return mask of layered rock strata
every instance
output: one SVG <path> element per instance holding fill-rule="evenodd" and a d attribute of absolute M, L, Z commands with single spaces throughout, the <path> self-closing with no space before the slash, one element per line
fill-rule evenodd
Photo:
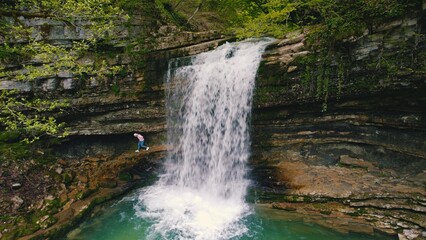
<path fill-rule="evenodd" d="M 253 157 L 250 161 L 257 199 L 279 209 L 320 214 L 341 219 L 352 218 L 371 226 L 371 231 L 378 230 L 412 239 L 424 237 L 426 196 L 425 187 L 426 130 L 425 63 L 425 33 L 421 17 L 412 17 L 387 24 L 368 31 L 360 38 L 347 40 L 335 51 L 341 55 L 332 55 L 325 59 L 309 49 L 304 34 L 296 34 L 272 44 L 264 55 L 264 60 L 260 68 L 254 102 L 252 138 Z M 135 18 L 130 31 L 123 29 L 121 37 L 155 31 L 154 51 L 143 56 L 140 63 L 142 67 L 134 67 L 135 60 L 125 53 L 120 43 L 111 46 L 112 57 L 107 58 L 111 65 L 125 65 L 127 70 L 112 79 L 83 79 L 66 72 L 29 82 L 21 82 L 0 78 L 0 89 L 17 89 L 26 94 L 51 98 L 67 98 L 73 106 L 59 119 L 67 122 L 72 137 L 58 148 L 64 159 L 51 167 L 44 182 L 59 192 L 60 198 L 39 198 L 48 211 L 58 206 L 65 213 L 71 213 L 69 220 L 78 215 L 71 206 L 77 198 L 86 199 L 94 194 L 92 189 L 118 189 L 124 184 L 116 179 L 121 172 L 148 160 L 124 153 L 133 150 L 134 140 L 130 134 L 134 131 L 144 132 L 150 145 L 158 145 L 164 141 L 166 129 L 166 113 L 164 105 L 164 77 L 169 59 L 204 52 L 227 40 L 215 32 L 192 33 L 181 31 L 171 26 L 161 27 L 154 25 L 155 19 L 146 19 L 141 16 Z M 22 179 L 19 186 L 11 182 L 13 198 L 7 199 L 8 206 L 19 212 L 33 204 L 18 193 L 31 190 L 31 183 L 41 175 L 28 175 L 29 180 L 24 177 L 33 164 L 16 176 L 11 175 L 10 179 Z M 66 44 L 80 36 L 76 33 L 69 34 L 65 26 L 52 23 L 48 36 L 52 40 Z M 27 232 L 15 233 L 20 237 L 41 227 L 47 229 L 63 217 L 37 216 L 39 223 Z M 89 54 L 82 61 L 92 65 L 97 59 Z M 1 168 L 9 170 L 16 168 L 12 164 Z M 163 150 L 151 159 L 160 159 Z M 67 175 L 70 169 L 80 174 Z M 38 24 L 45 25 L 41 19 Z"/>
<path fill-rule="evenodd" d="M 424 93 L 426 89 L 424 66 L 425 41 L 421 18 L 407 18 L 378 27 L 361 37 L 342 44 L 340 51 L 326 59 L 314 52 L 310 52 L 304 34 L 297 34 L 273 44 L 264 55 L 264 61 L 260 69 L 255 96 L 253 120 L 253 177 L 258 184 L 255 191 L 261 202 L 272 203 L 275 208 L 302 212 L 313 209 L 319 214 L 330 217 L 341 214 L 354 218 L 363 219 L 376 230 L 400 235 L 400 239 L 404 239 L 409 235 L 419 240 L 426 235 L 426 141 L 426 97 Z M 381 65 L 387 61 L 386 69 Z"/>
<path fill-rule="evenodd" d="M 17 89 L 20 95 L 45 99 L 66 100 L 71 104 L 57 119 L 66 123 L 70 137 L 55 145 L 53 151 L 36 146 L 33 156 L 25 158 L 25 162 L 9 161 L 8 156 L 1 156 L 0 171 L 0 188 L 3 193 L 0 197 L 0 215 L 2 215 L 2 225 L 0 229 L 0 238 L 4 239 L 58 237 L 90 212 L 93 206 L 120 195 L 140 184 L 152 182 L 156 174 L 158 163 L 165 157 L 166 149 L 160 145 L 165 142 L 166 128 L 166 121 L 164 77 L 168 67 L 168 61 L 173 58 L 205 52 L 228 40 L 215 31 L 197 32 L 188 32 L 171 25 L 160 25 L 159 20 L 148 16 L 155 15 L 155 8 L 154 13 L 132 16 L 131 21 L 125 26 L 118 28 L 114 39 L 106 45 L 108 49 L 95 53 L 89 53 L 78 61 L 93 67 L 98 61 L 106 60 L 110 66 L 121 66 L 123 70 L 117 76 L 76 76 L 69 72 L 61 72 L 53 76 L 42 77 L 29 82 L 15 80 L 5 76 L 0 76 L 0 89 Z M 27 24 L 35 28 L 36 32 L 44 33 L 42 37 L 53 43 L 68 46 L 74 41 L 85 39 L 84 32 L 80 25 L 72 29 L 67 25 L 47 19 L 20 19 Z M 150 150 L 139 154 L 134 153 L 137 141 L 133 136 L 134 131 L 143 133 Z M 142 41 L 131 52 L 126 50 L 129 39 Z M 4 66 L 10 69 L 18 69 L 21 62 Z M 35 66 L 40 63 L 29 61 Z"/>

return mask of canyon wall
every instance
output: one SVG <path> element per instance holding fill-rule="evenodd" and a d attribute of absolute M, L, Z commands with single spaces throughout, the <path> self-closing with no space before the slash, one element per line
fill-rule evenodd
<path fill-rule="evenodd" d="M 99 62 L 106 61 L 109 67 L 121 67 L 119 73 L 113 76 L 76 76 L 66 71 L 60 72 L 55 75 L 36 78 L 32 81 L 15 80 L 7 76 L 0 76 L 0 89 L 17 89 L 24 97 L 56 100 L 66 100 L 70 106 L 62 115 L 58 115 L 57 119 L 66 123 L 71 141 L 72 145 L 79 142 L 80 136 L 107 136 L 131 142 L 133 131 L 143 132 L 153 144 L 161 144 L 166 130 L 166 115 L 164 103 L 164 83 L 169 59 L 184 56 L 192 55 L 212 49 L 230 39 L 223 36 L 216 31 L 192 32 L 183 30 L 168 22 L 152 2 L 146 5 L 144 11 L 133 15 L 127 23 L 123 23 L 113 30 L 114 38 L 107 42 L 100 43 L 96 51 L 90 51 L 78 61 L 87 66 L 99 66 Z M 65 23 L 44 18 L 20 19 L 26 26 L 35 28 L 34 36 L 47 40 L 54 45 L 71 46 L 74 42 L 84 40 L 89 33 L 84 28 L 84 23 L 76 26 L 70 26 Z M 19 69 L 22 62 L 17 62 L 4 65 L 8 69 Z M 36 59 L 31 59 L 23 63 L 37 67 L 42 63 Z M 115 146 L 111 145 L 109 149 L 115 151 Z M 124 134 L 129 134 L 130 138 L 126 138 Z M 101 138 L 92 138 L 96 140 Z"/>
<path fill-rule="evenodd" d="M 0 140 L 0 192 L 0 214 L 2 218 L 0 229 L 0 239 L 59 238 L 97 205 L 144 184 L 152 183 L 158 174 L 160 162 L 167 154 L 164 146 L 166 134 L 166 117 L 164 83 L 169 59 L 204 52 L 216 47 L 229 39 L 214 31 L 194 32 L 186 31 L 168 22 L 155 6 L 154 0 L 144 3 L 144 11 L 133 14 L 128 23 L 115 29 L 114 37 L 110 42 L 101 42 L 96 51 L 90 51 L 78 61 L 87 66 L 97 66 L 102 61 L 107 61 L 110 67 L 119 66 L 123 69 L 116 76 L 76 76 L 69 72 L 64 71 L 51 76 L 37 78 L 32 81 L 18 81 L 5 76 L 0 76 L 0 89 L 18 90 L 16 97 L 24 96 L 30 99 L 39 98 L 46 100 L 67 100 L 70 106 L 65 109 L 63 115 L 55 115 L 59 121 L 65 122 L 69 133 L 68 137 L 52 142 L 48 139 L 43 139 L 31 146 L 20 143 L 16 136 L 4 134 Z M 74 26 L 44 18 L 21 19 L 22 23 L 35 29 L 35 35 L 44 38 L 55 45 L 70 46 L 75 41 L 81 41 L 87 37 L 83 26 Z M 136 153 L 137 139 L 133 137 L 133 132 L 142 132 L 150 149 L 146 152 Z M 13 61 L 1 65 L 9 70 L 20 69 L 22 62 Z M 42 64 L 35 59 L 29 59 L 25 64 L 37 67 Z"/>
<path fill-rule="evenodd" d="M 390 233 L 399 233 L 401 239 L 412 233 L 419 238 L 425 235 L 426 191 L 426 105 L 425 56 L 426 44 L 424 19 L 416 15 L 408 18 L 397 20 L 366 31 L 363 36 L 342 43 L 334 49 L 332 54 L 326 55 L 309 51 L 308 42 L 304 33 L 293 33 L 286 39 L 277 42 L 268 48 L 259 72 L 254 102 L 252 145 L 253 151 L 252 161 L 253 175 L 257 186 L 255 191 L 261 202 L 268 202 L 281 209 L 292 211 L 312 211 L 329 215 L 361 216 L 373 226 L 363 229 L 371 232 L 378 229 Z"/>

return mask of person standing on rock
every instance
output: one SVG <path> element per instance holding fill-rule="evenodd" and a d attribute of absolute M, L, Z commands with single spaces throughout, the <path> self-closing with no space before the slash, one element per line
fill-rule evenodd
<path fill-rule="evenodd" d="M 138 145 L 138 149 L 134 152 L 139 152 L 140 148 L 145 148 L 147 152 L 149 149 L 149 147 L 145 145 L 144 144 L 144 138 L 141 134 L 135 133 L 134 132 L 134 137 L 138 138 L 139 141 L 137 147 Z"/>

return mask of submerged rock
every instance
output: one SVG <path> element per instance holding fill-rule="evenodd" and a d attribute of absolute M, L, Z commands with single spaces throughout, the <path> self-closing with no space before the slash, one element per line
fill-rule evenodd
<path fill-rule="evenodd" d="M 425 235 L 424 236 L 425 232 L 423 232 L 417 229 L 404 229 L 403 232 L 398 234 L 399 240 L 417 240 L 424 239 Z"/>

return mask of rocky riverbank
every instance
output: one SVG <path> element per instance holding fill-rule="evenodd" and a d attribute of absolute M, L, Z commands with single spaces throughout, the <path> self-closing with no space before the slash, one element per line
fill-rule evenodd
<path fill-rule="evenodd" d="M 2 217 L 1 234 L 2 239 L 14 239 L 19 238 L 26 239 L 39 238 L 43 236 L 55 236 L 62 234 L 79 221 L 96 205 L 109 200 L 122 194 L 135 187 L 152 182 L 155 178 L 160 161 L 165 156 L 166 148 L 162 146 L 152 146 L 149 151 L 144 151 L 134 154 L 133 149 L 118 155 L 95 155 L 81 158 L 65 159 L 60 159 L 56 162 L 51 164 L 42 164 L 31 161 L 24 164 L 11 163 L 2 165 L 0 179 L 2 184 L 11 186 L 0 198 L 2 212 L 11 213 Z"/>

